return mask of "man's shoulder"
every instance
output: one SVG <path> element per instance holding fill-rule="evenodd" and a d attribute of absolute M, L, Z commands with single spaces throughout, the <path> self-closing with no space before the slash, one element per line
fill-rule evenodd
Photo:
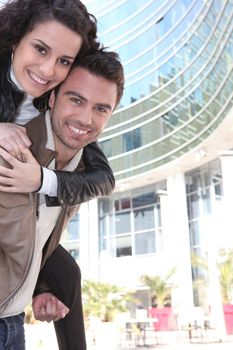
<path fill-rule="evenodd" d="M 40 113 L 37 117 L 35 117 L 28 122 L 25 126 L 28 134 L 29 135 L 33 133 L 35 133 L 37 135 L 41 134 L 42 130 L 46 128 L 45 123 L 45 118 L 44 114 Z"/>
<path fill-rule="evenodd" d="M 47 136 L 46 129 L 45 117 L 44 114 L 40 114 L 40 115 L 36 117 L 31 120 L 25 125 L 27 132 L 27 134 L 31 141 L 33 145 L 33 148 L 46 143 Z"/>

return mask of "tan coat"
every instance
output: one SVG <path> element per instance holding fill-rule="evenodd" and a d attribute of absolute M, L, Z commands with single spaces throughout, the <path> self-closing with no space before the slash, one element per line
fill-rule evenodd
<path fill-rule="evenodd" d="M 0 307 L 16 292 L 27 275 L 33 254 L 36 230 L 36 224 L 38 205 L 38 195 L 35 193 L 24 194 L 12 193 L 6 193 L 0 192 L 0 285 Z M 33 142 L 32 151 L 34 155 L 41 165 L 45 166 L 49 164 L 51 160 L 55 157 L 55 152 L 45 148 L 46 142 L 46 130 L 44 116 L 40 116 L 27 123 L 27 129 L 28 135 Z M 47 259 L 52 253 L 59 243 L 62 232 L 68 221 L 78 210 L 79 206 L 75 206 L 63 207 L 53 231 L 48 240 L 44 248 L 41 268 Z M 76 171 L 83 171 L 84 167 L 81 161 Z"/>

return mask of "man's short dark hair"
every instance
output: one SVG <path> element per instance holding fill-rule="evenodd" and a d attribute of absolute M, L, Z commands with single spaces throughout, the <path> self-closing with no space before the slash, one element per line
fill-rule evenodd
<path fill-rule="evenodd" d="M 117 88 L 117 96 L 116 105 L 119 103 L 123 94 L 124 86 L 124 70 L 118 54 L 112 51 L 107 51 L 106 49 L 102 48 L 97 50 L 93 53 L 82 57 L 76 60 L 73 64 L 71 70 L 72 70 L 78 67 L 81 67 L 89 71 L 93 74 L 97 76 L 102 77 L 116 84 Z"/>

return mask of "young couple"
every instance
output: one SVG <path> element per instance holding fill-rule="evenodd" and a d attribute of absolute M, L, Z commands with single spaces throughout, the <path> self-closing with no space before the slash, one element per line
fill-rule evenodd
<path fill-rule="evenodd" d="M 93 16 L 88 13 L 84 5 L 78 0 L 15 0 L 6 4 L 0 11 L 0 122 L 0 154 L 5 163 L 0 168 L 0 277 L 2 282 L 0 289 L 0 350 L 5 349 L 24 350 L 23 310 L 34 294 L 33 307 L 37 318 L 41 320 L 54 320 L 59 347 L 63 350 L 80 350 L 86 348 L 83 322 L 79 268 L 73 259 L 59 244 L 61 233 L 68 219 L 77 209 L 77 205 L 96 196 L 110 194 L 114 187 L 114 178 L 107 161 L 95 142 L 120 99 L 123 92 L 124 79 L 122 66 L 117 55 L 101 49 L 96 37 L 96 22 Z M 38 110 L 44 114 L 37 118 Z M 19 125 L 27 123 L 26 128 Z"/>

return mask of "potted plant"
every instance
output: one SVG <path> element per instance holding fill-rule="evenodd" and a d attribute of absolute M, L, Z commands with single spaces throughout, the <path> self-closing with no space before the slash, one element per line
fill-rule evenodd
<path fill-rule="evenodd" d="M 219 275 L 221 291 L 223 303 L 225 322 L 227 334 L 233 334 L 233 307 L 232 303 L 233 291 L 233 251 L 231 250 L 227 250 L 229 251 L 224 251 L 220 252 L 220 260 L 218 265 L 219 269 L 220 277 Z"/>
<path fill-rule="evenodd" d="M 163 276 L 157 275 L 153 276 L 145 275 L 147 274 L 142 275 L 140 279 L 142 283 L 149 287 L 150 291 L 151 304 L 151 308 L 149 310 L 150 317 L 154 317 L 159 321 L 154 324 L 155 330 L 169 330 L 177 328 L 177 324 L 175 316 L 172 311 L 171 304 L 171 293 L 174 286 L 170 281 L 175 272 L 175 267 L 168 272 L 168 273 Z"/>
<path fill-rule="evenodd" d="M 122 313 L 128 311 L 127 306 L 127 302 L 133 300 L 132 294 L 113 284 L 109 284 L 90 280 L 84 280 L 82 289 L 83 301 L 83 305 L 85 318 L 89 320 L 94 317 L 100 322 L 95 322 L 94 329 L 94 336 L 96 344 L 103 350 L 106 349 L 114 350 L 114 344 L 117 344 L 117 330 L 115 322 L 114 324 L 114 319 L 117 314 Z"/>
<path fill-rule="evenodd" d="M 132 294 L 115 285 L 99 282 L 89 280 L 85 280 L 83 284 L 82 290 L 84 307 L 84 314 L 88 316 L 96 316 L 103 322 L 109 322 L 114 321 L 114 317 L 119 313 L 127 311 L 126 303 L 132 300 Z"/>

